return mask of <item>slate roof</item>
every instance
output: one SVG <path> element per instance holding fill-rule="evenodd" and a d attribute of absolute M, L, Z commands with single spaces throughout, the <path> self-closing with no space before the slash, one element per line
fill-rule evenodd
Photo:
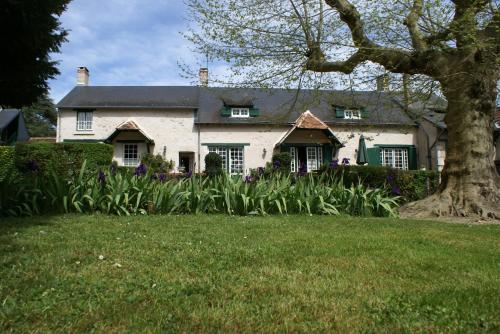
<path fill-rule="evenodd" d="M 198 109 L 197 124 L 292 124 L 304 111 L 309 110 L 320 119 L 328 124 L 395 125 L 416 125 L 404 111 L 393 92 L 363 91 L 356 91 L 302 90 L 298 92 L 294 90 L 276 89 L 238 88 L 180 86 L 77 86 L 64 97 L 56 106 L 61 109 L 96 108 L 136 108 L 179 109 Z M 223 117 L 220 113 L 220 109 L 224 106 L 251 106 L 259 109 L 260 113 L 258 117 L 241 118 Z M 358 120 L 351 120 L 335 117 L 335 106 L 354 107 L 365 107 L 368 112 L 368 117 Z"/>
<path fill-rule="evenodd" d="M 25 141 L 29 140 L 29 135 L 25 123 L 23 115 L 21 111 L 17 109 L 4 109 L 0 111 L 0 134 L 14 121 L 18 118 L 17 132 L 17 136 L 16 141 Z"/>
<path fill-rule="evenodd" d="M 177 109 L 181 108 L 194 109 L 198 107 L 198 87 L 170 86 L 75 86 L 57 105 L 58 108 L 148 108 Z"/>
<path fill-rule="evenodd" d="M 243 123 L 292 124 L 304 111 L 309 110 L 325 123 L 334 124 L 373 124 L 416 125 L 405 113 L 398 103 L 393 100 L 393 93 L 366 91 L 329 91 L 301 90 L 298 94 L 296 90 L 276 89 L 220 88 L 200 88 L 198 123 L 207 124 L 234 124 Z M 241 118 L 222 117 L 219 111 L 224 105 L 233 106 L 252 106 L 259 109 L 260 113 L 259 117 Z M 360 120 L 352 120 L 335 117 L 335 111 L 334 106 L 355 107 L 365 107 L 368 112 L 368 117 Z"/>

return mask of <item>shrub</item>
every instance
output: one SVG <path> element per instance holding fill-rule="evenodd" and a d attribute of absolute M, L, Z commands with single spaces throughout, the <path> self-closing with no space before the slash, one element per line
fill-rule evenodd
<path fill-rule="evenodd" d="M 273 170 L 285 173 L 290 173 L 291 169 L 291 156 L 289 152 L 283 152 L 275 154 L 274 154 L 272 158 L 272 162 Z"/>
<path fill-rule="evenodd" d="M 53 173 L 64 175 L 71 175 L 77 172 L 85 159 L 89 168 L 93 169 L 97 169 L 104 166 L 108 166 L 112 163 L 113 147 L 110 145 L 98 143 L 55 143 L 39 142 L 37 143 L 17 143 L 15 150 L 15 164 L 18 169 L 24 172 L 29 172 L 35 170 L 39 173 L 45 176 L 49 176 Z"/>
<path fill-rule="evenodd" d="M 406 171 L 398 170 L 380 166 L 344 166 L 340 165 L 334 168 L 325 165 L 320 172 L 334 178 L 338 178 L 342 177 L 345 185 L 350 186 L 360 182 L 371 188 L 387 188 L 395 195 L 401 196 L 403 200 L 407 202 L 422 199 L 435 192 L 439 184 L 439 173 L 435 171 L 414 170 Z"/>
<path fill-rule="evenodd" d="M 148 153 L 143 155 L 141 162 L 147 166 L 151 169 L 156 173 L 167 173 L 171 171 L 174 167 L 174 162 L 171 160 L 167 161 L 159 154 L 155 155 Z"/>
<path fill-rule="evenodd" d="M 7 177 L 11 176 L 15 171 L 14 156 L 15 150 L 13 146 L 0 146 L 0 183 L 4 181 Z"/>
<path fill-rule="evenodd" d="M 209 176 L 211 177 L 221 175 L 223 172 L 222 163 L 222 159 L 219 154 L 218 154 L 214 152 L 211 152 L 205 156 L 205 173 Z"/>

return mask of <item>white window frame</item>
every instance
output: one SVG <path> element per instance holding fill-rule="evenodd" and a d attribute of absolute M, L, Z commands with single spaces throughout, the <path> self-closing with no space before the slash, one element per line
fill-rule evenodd
<path fill-rule="evenodd" d="M 380 155 L 381 165 L 389 167 L 396 169 L 405 170 L 409 170 L 408 150 L 407 148 L 397 147 L 391 148 L 381 148 Z"/>
<path fill-rule="evenodd" d="M 223 169 L 231 175 L 238 175 L 244 173 L 244 166 L 245 162 L 244 153 L 244 146 L 209 146 L 208 148 L 210 153 L 216 153 L 221 156 Z"/>
<path fill-rule="evenodd" d="M 361 119 L 361 114 L 360 110 L 356 109 L 347 109 L 345 110 L 344 111 L 344 119 Z"/>
<path fill-rule="evenodd" d="M 306 147 L 307 172 L 317 171 L 319 169 L 318 162 L 318 152 L 317 147 Z"/>
<path fill-rule="evenodd" d="M 93 111 L 77 111 L 76 124 L 77 122 L 76 127 L 77 131 L 92 131 L 93 125 Z"/>
<path fill-rule="evenodd" d="M 297 172 L 297 151 L 296 147 L 290 147 L 291 162 L 290 166 L 291 168 L 291 172 Z"/>
<path fill-rule="evenodd" d="M 250 117 L 250 109 L 248 108 L 231 108 L 231 117 L 240 118 L 246 118 Z"/>
<path fill-rule="evenodd" d="M 125 143 L 127 144 L 123 144 L 123 162 L 124 166 L 129 167 L 136 167 L 138 166 L 140 161 L 139 156 L 139 145 L 136 143 Z M 127 158 L 127 147 L 134 147 L 135 145 L 135 153 L 136 157 L 134 158 Z"/>

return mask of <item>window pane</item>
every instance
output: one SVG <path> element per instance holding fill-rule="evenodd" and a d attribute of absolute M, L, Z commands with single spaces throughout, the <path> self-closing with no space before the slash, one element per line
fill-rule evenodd
<path fill-rule="evenodd" d="M 127 166 L 136 166 L 139 164 L 138 153 L 138 145 L 136 144 L 125 144 L 124 147 L 124 165 Z"/>
<path fill-rule="evenodd" d="M 308 172 L 317 170 L 317 148 L 315 147 L 307 147 L 307 170 Z"/>
<path fill-rule="evenodd" d="M 243 173 L 243 149 L 241 148 L 230 148 L 230 173 L 233 174 L 239 174 Z"/>
<path fill-rule="evenodd" d="M 92 130 L 92 124 L 93 112 L 77 112 L 77 130 Z"/>

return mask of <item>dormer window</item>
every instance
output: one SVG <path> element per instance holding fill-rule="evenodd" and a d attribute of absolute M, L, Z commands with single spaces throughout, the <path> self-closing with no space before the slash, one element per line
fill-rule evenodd
<path fill-rule="evenodd" d="M 368 110 L 364 107 L 350 107 L 350 108 L 342 106 L 336 106 L 334 105 L 335 114 L 336 118 L 346 119 L 347 120 L 359 120 L 368 118 L 369 116 Z"/>
<path fill-rule="evenodd" d="M 242 118 L 250 117 L 250 112 L 249 108 L 231 108 L 231 117 Z"/>
<path fill-rule="evenodd" d="M 360 110 L 354 109 L 347 109 L 345 110 L 344 111 L 344 119 L 361 119 L 361 117 Z"/>

